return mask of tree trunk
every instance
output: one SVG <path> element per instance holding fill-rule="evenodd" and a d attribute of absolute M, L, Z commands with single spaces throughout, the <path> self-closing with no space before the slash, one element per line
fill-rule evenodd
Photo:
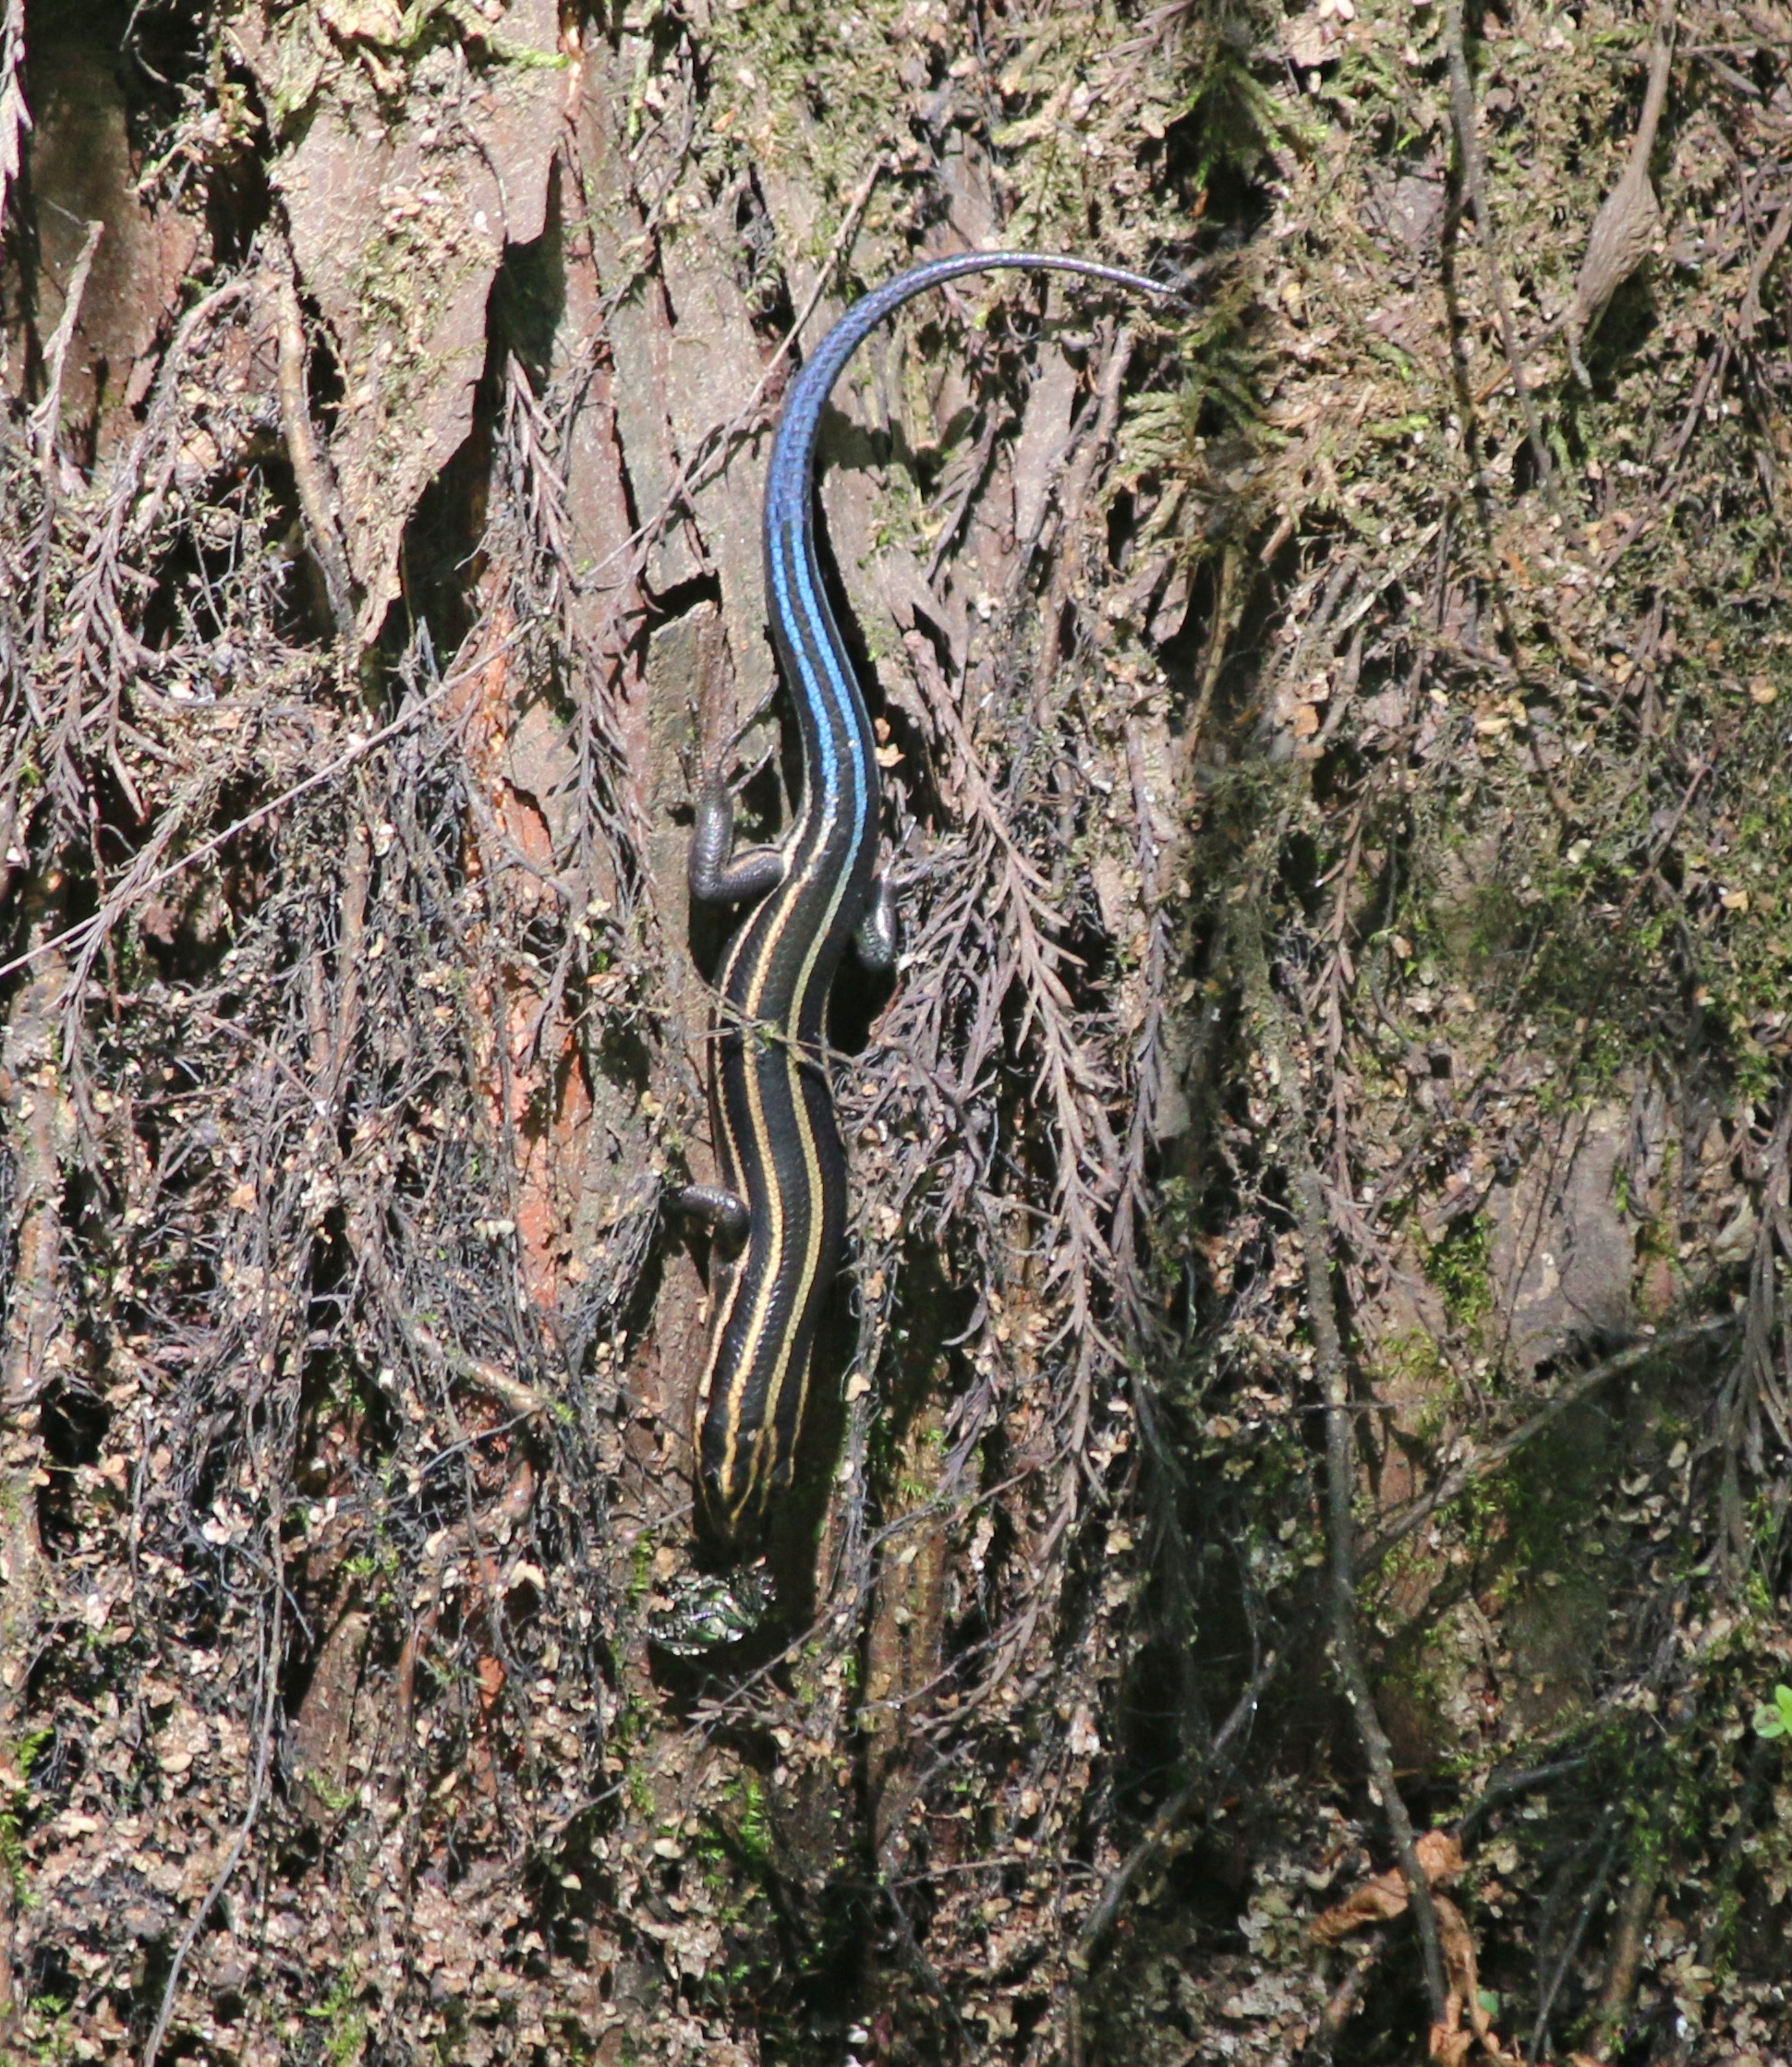
<path fill-rule="evenodd" d="M 1780 552 L 1787 384 L 1778 122 L 1791 47 L 1766 8 L 1406 5 L 804 6 L 0 0 L 0 1015 L 7 1244 L 0 1390 L 0 2055 L 144 2061 L 1104 2061 L 1776 2058 L 1792 2045 L 1780 1952 L 1792 1842 L 1775 1735 L 1788 1721 L 1786 1262 L 1792 1251 Z M 1084 255 L 1180 283 L 1167 304 L 1064 278 L 969 276 L 911 303 L 856 355 L 821 426 L 825 575 L 873 719 L 903 951 L 893 978 L 842 974 L 829 1025 L 853 1226 L 772 1548 L 776 1615 L 745 1641 L 684 1656 L 660 1639 L 696 1566 L 692 1434 L 720 1258 L 669 1195 L 719 1175 L 706 1087 L 723 937 L 684 880 L 698 787 L 727 780 L 745 841 L 778 841 L 803 777 L 768 634 L 760 497 L 791 374 L 857 296 L 926 257 L 1012 248 Z M 1586 295 L 1588 230 L 1624 180 L 1662 215 Z"/>

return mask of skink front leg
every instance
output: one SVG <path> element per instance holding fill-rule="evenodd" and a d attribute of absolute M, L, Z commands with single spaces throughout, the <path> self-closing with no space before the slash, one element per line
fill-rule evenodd
<path fill-rule="evenodd" d="M 871 899 L 854 931 L 854 940 L 858 961 L 867 972 L 887 973 L 895 969 L 899 944 L 899 926 L 894 895 L 887 875 L 879 874 L 874 881 Z"/>
<path fill-rule="evenodd" d="M 785 858 L 779 849 L 762 846 L 732 854 L 734 809 L 733 794 L 719 776 L 706 780 L 697 800 L 688 868 L 689 892 L 694 901 L 706 903 L 739 903 L 759 899 L 783 880 Z"/>

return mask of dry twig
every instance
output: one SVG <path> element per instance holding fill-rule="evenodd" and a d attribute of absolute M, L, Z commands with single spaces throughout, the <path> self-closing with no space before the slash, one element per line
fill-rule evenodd
<path fill-rule="evenodd" d="M 1623 173 L 1595 214 L 1570 300 L 1524 348 L 1525 360 L 1551 335 L 1566 331 L 1569 361 L 1583 389 L 1592 385 L 1580 354 L 1581 340 L 1594 328 L 1612 296 L 1648 258 L 1662 219 L 1649 168 L 1671 73 L 1676 25 L 1674 0 L 1662 0 L 1644 103 Z M 1478 393 L 1476 402 L 1487 400 L 1508 377 L 1522 386 L 1519 363 L 1508 357 L 1507 370 Z M 1777 247 L 1770 237 L 1762 270 Z"/>

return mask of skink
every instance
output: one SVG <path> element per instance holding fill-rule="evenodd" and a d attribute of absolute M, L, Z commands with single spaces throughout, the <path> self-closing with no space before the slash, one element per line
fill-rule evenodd
<path fill-rule="evenodd" d="M 763 522 L 771 637 L 801 731 L 803 788 L 793 819 L 778 844 L 733 853 L 733 798 L 719 777 L 707 781 L 698 803 L 688 878 L 694 901 L 749 906 L 720 961 L 710 1034 L 708 1088 L 720 1183 L 685 1188 L 679 1203 L 715 1227 L 712 1335 L 696 1407 L 696 1498 L 705 1534 L 727 1559 L 741 1559 L 760 1547 L 773 1494 L 789 1482 L 805 1407 L 817 1322 L 840 1260 L 848 1193 L 824 1039 L 828 997 L 849 940 L 869 967 L 890 967 L 895 952 L 894 910 L 878 870 L 879 787 L 869 714 L 825 592 L 813 534 L 814 452 L 824 405 L 852 355 L 873 329 L 913 296 L 965 274 L 995 270 L 1066 272 L 1159 296 L 1170 290 L 1146 277 L 1094 261 L 1027 252 L 987 252 L 947 257 L 907 271 L 867 296 L 833 326 L 793 382 L 770 454 Z"/>

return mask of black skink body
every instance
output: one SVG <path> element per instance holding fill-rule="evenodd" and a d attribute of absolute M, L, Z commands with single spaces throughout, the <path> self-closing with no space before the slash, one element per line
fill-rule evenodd
<path fill-rule="evenodd" d="M 963 274 L 997 269 L 1076 272 L 1159 296 L 1162 284 L 1094 261 L 1018 252 L 963 254 L 914 268 L 866 296 L 835 325 L 793 382 L 769 460 L 764 521 L 769 612 L 777 655 L 800 725 L 804 779 L 796 816 L 779 845 L 729 858 L 733 809 L 726 789 L 712 780 L 700 802 L 689 874 L 694 899 L 754 903 L 727 946 L 718 979 L 709 1057 L 709 1091 L 720 1184 L 687 1190 L 684 1203 L 715 1221 L 723 1264 L 717 1275 L 710 1349 L 697 1405 L 697 1500 L 707 1531 L 720 1550 L 738 1556 L 757 1546 L 774 1490 L 788 1482 L 805 1403 L 815 1328 L 842 1250 L 847 1212 L 845 1169 L 825 1053 L 825 1018 L 830 985 L 850 939 L 873 967 L 893 958 L 893 917 L 877 879 L 879 792 L 869 716 L 824 591 L 811 526 L 817 437 L 824 405 L 850 357 L 872 329 L 912 296 Z"/>

